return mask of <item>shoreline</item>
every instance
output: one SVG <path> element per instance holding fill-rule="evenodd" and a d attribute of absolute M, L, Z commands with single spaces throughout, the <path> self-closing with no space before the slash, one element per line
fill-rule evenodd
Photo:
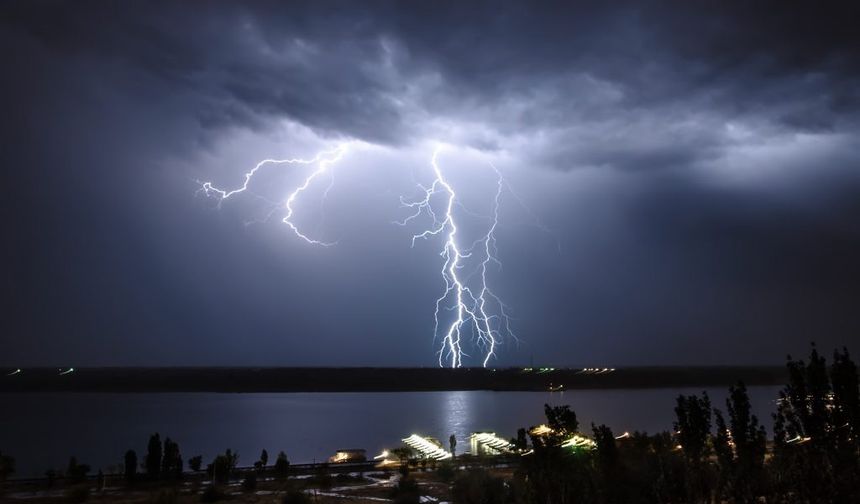
<path fill-rule="evenodd" d="M 368 368 L 231 367 L 89 368 L 26 368 L 12 375 L 14 368 L 5 368 L 0 380 L 0 393 L 57 392 L 150 393 L 159 392 L 281 393 L 340 392 L 494 391 L 527 392 L 597 389 L 644 389 L 730 386 L 742 380 L 747 386 L 776 386 L 785 384 L 788 376 L 785 366 L 652 366 L 616 368 Z"/>

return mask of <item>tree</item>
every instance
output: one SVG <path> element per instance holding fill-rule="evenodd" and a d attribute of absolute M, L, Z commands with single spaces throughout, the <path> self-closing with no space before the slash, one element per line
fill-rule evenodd
<path fill-rule="evenodd" d="M 601 497 L 601 501 L 609 503 L 619 503 L 630 502 L 625 498 L 624 491 L 628 489 L 623 477 L 618 447 L 612 430 L 606 425 L 595 426 L 592 422 L 592 428 L 595 444 L 594 457 L 596 476 L 597 492 Z"/>
<path fill-rule="evenodd" d="M 523 492 L 529 496 L 529 501 L 550 504 L 562 504 L 576 502 L 589 502 L 594 496 L 593 472 L 591 467 L 592 455 L 589 450 L 574 450 L 562 447 L 562 441 L 576 433 L 578 422 L 575 414 L 568 406 L 552 407 L 546 404 L 544 410 L 551 433 L 530 432 L 534 453 L 527 457 L 522 458 L 522 479 L 524 486 Z"/>
<path fill-rule="evenodd" d="M 146 471 L 149 478 L 154 480 L 159 478 L 160 471 L 162 463 L 162 445 L 159 434 L 155 433 L 150 437 L 145 463 Z"/>
<path fill-rule="evenodd" d="M 79 482 L 84 480 L 91 469 L 89 465 L 85 464 L 79 463 L 76 457 L 72 456 L 69 461 L 66 473 L 67 478 L 73 482 Z"/>
<path fill-rule="evenodd" d="M 450 450 L 452 457 L 456 457 L 455 453 L 457 442 L 455 434 L 451 434 L 449 438 L 449 442 Z"/>
<path fill-rule="evenodd" d="M 214 482 L 223 483 L 227 483 L 238 464 L 238 453 L 234 452 L 230 449 L 227 449 L 224 454 L 220 454 L 216 456 L 212 463 L 207 466 L 208 475 L 212 478 Z"/>
<path fill-rule="evenodd" d="M 234 452 L 230 449 L 226 449 L 225 455 L 229 463 L 229 467 L 231 472 L 235 470 L 238 465 L 239 456 L 238 452 Z"/>
<path fill-rule="evenodd" d="M 764 494 L 764 464 L 766 449 L 766 432 L 756 416 L 751 413 L 751 406 L 745 385 L 741 381 L 735 386 L 730 387 L 726 405 L 729 417 L 728 426 L 721 411 L 714 409 L 715 422 L 717 431 L 714 442 L 720 473 L 721 486 L 726 497 L 737 503 L 755 503 L 759 496 Z"/>
<path fill-rule="evenodd" d="M 525 428 L 519 428 L 517 432 L 517 436 L 513 443 L 518 450 L 525 451 L 527 448 L 527 433 Z"/>
<path fill-rule="evenodd" d="M 242 487 L 244 491 L 248 492 L 252 492 L 256 490 L 257 486 L 257 475 L 252 472 L 248 472 L 242 482 Z"/>
<path fill-rule="evenodd" d="M 395 504 L 418 504 L 420 499 L 420 490 L 416 481 L 412 478 L 406 477 L 402 477 L 392 489 L 391 494 L 392 499 Z"/>
<path fill-rule="evenodd" d="M 314 479 L 319 488 L 323 490 L 329 490 L 332 486 L 333 480 L 330 469 L 328 463 L 317 464 Z"/>
<path fill-rule="evenodd" d="M 136 452 L 130 449 L 125 453 L 124 460 L 124 468 L 125 480 L 128 485 L 132 485 L 135 481 L 137 476 L 137 472 L 138 458 Z"/>
<path fill-rule="evenodd" d="M 711 434 L 711 428 L 712 412 L 710 399 L 704 391 L 701 397 L 694 395 L 687 396 L 681 395 L 677 398 L 675 427 L 676 435 L 681 450 L 687 463 L 686 480 L 687 502 L 700 502 L 705 501 L 710 497 L 712 468 L 706 463 L 711 451 L 709 441 Z"/>
<path fill-rule="evenodd" d="M 256 470 L 262 472 L 265 468 L 267 464 L 268 460 L 268 455 L 267 450 L 263 449 L 260 456 L 259 460 L 253 463 Z"/>
<path fill-rule="evenodd" d="M 402 465 L 405 465 L 408 460 L 413 457 L 414 453 L 413 449 L 407 446 L 402 446 L 397 448 L 392 449 L 390 453 L 398 457 Z"/>
<path fill-rule="evenodd" d="M 230 460 L 225 454 L 220 454 L 215 457 L 212 463 L 207 466 L 207 472 L 210 478 L 212 478 L 213 483 L 227 483 L 229 480 L 231 471 L 230 466 Z"/>
<path fill-rule="evenodd" d="M 576 433 L 579 425 L 577 417 L 574 411 L 567 405 L 553 407 L 546 403 L 544 407 L 547 422 L 547 426 L 553 430 L 559 436 L 564 437 L 568 437 Z"/>
<path fill-rule="evenodd" d="M 831 370 L 831 376 L 833 399 L 832 420 L 835 428 L 836 443 L 839 449 L 847 455 L 857 456 L 860 448 L 860 382 L 858 382 L 858 370 L 856 365 L 851 359 L 847 349 L 843 347 L 842 352 L 836 350 L 834 354 L 834 360 Z"/>
<path fill-rule="evenodd" d="M 282 501 L 283 504 L 311 504 L 312 500 L 310 496 L 299 488 L 289 488 L 283 498 Z"/>
<path fill-rule="evenodd" d="M 707 442 L 711 432 L 711 405 L 708 394 L 704 391 L 701 398 L 695 395 L 686 396 L 682 395 L 678 396 L 675 410 L 676 418 L 674 425 L 677 437 L 683 453 L 689 462 L 700 465 L 710 453 Z"/>
<path fill-rule="evenodd" d="M 280 451 L 276 459 L 274 466 L 275 473 L 279 476 L 283 478 L 287 477 L 289 473 L 289 467 L 290 463 L 286 455 L 283 451 Z"/>
<path fill-rule="evenodd" d="M 202 455 L 197 455 L 192 457 L 188 460 L 188 465 L 191 470 L 198 473 L 201 469 L 202 463 Z"/>
<path fill-rule="evenodd" d="M 455 504 L 500 504 L 509 501 L 504 480 L 501 478 L 492 476 L 486 471 L 482 469 L 473 469 L 463 474 L 455 480 L 452 490 L 452 499 Z"/>
<path fill-rule="evenodd" d="M 178 445 L 168 437 L 164 440 L 161 473 L 162 477 L 178 479 L 181 478 L 183 463 Z"/>
<path fill-rule="evenodd" d="M 0 482 L 5 481 L 9 475 L 14 474 L 15 470 L 15 459 L 8 455 L 4 455 L 0 450 Z"/>
<path fill-rule="evenodd" d="M 777 411 L 774 415 L 774 454 L 771 471 L 775 485 L 774 491 L 778 498 L 792 497 L 800 500 L 822 502 L 850 502 L 860 500 L 860 475 L 858 441 L 860 410 L 857 370 L 846 349 L 835 352 L 833 365 L 828 369 L 825 358 L 820 355 L 813 343 L 808 363 L 788 357 L 789 382 L 780 394 Z"/>
<path fill-rule="evenodd" d="M 47 469 L 44 474 L 47 481 L 47 486 L 52 488 L 54 483 L 58 477 L 59 476 L 57 471 L 53 469 Z"/>
<path fill-rule="evenodd" d="M 857 367 L 850 357 L 847 348 L 834 352 L 834 361 L 831 367 L 832 399 L 832 426 L 835 478 L 839 487 L 836 493 L 846 499 L 860 499 L 860 449 L 860 385 Z"/>
<path fill-rule="evenodd" d="M 454 479 L 456 475 L 456 467 L 451 461 L 447 461 L 447 460 L 440 463 L 436 472 L 436 476 L 442 481 L 446 483 L 450 483 Z"/>

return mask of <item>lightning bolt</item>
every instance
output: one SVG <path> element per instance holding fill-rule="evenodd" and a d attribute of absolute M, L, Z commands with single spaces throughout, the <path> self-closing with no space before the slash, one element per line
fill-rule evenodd
<path fill-rule="evenodd" d="M 349 144 L 342 144 L 334 149 L 317 153 L 313 158 L 307 159 L 296 158 L 286 159 L 265 159 L 259 162 L 249 171 L 244 174 L 244 183 L 236 189 L 228 190 L 217 188 L 210 182 L 202 182 L 200 190 L 207 196 L 219 198 L 219 205 L 225 200 L 244 192 L 250 192 L 250 184 L 255 175 L 263 168 L 270 165 L 316 165 L 316 169 L 306 176 L 301 184 L 289 193 L 285 201 L 270 212 L 269 218 L 280 206 L 285 212 L 282 222 L 288 226 L 295 235 L 309 244 L 325 246 L 333 246 L 336 242 L 326 242 L 312 238 L 302 232 L 292 220 L 294 213 L 294 204 L 297 198 L 318 178 L 328 172 L 330 167 L 342 159 L 348 148 Z M 331 188 L 332 178 L 330 184 L 324 192 L 323 199 L 326 198 Z"/>
<path fill-rule="evenodd" d="M 475 337 L 477 347 L 484 352 L 482 364 L 485 368 L 495 355 L 496 348 L 505 334 L 517 338 L 511 329 L 507 307 L 489 287 L 487 275 L 491 264 L 501 268 L 501 263 L 498 259 L 495 233 L 499 220 L 499 206 L 505 179 L 494 165 L 490 164 L 497 177 L 497 185 L 488 230 L 482 237 L 474 241 L 469 248 L 463 248 L 458 241 L 458 227 L 454 208 L 459 204 L 456 191 L 445 177 L 438 163 L 438 158 L 442 148 L 438 146 L 434 151 L 431 162 L 435 179 L 429 187 L 418 185 L 424 196 L 411 202 L 401 197 L 401 205 L 414 211 L 397 224 L 405 226 L 425 213 L 431 218 L 432 224 L 422 232 L 412 235 L 413 248 L 417 240 L 443 236 L 445 241 L 440 255 L 443 259 L 443 265 L 440 272 L 445 286 L 443 293 L 436 301 L 434 315 L 434 336 L 438 338 L 441 334 L 441 347 L 438 353 L 440 366 L 461 367 L 463 356 L 468 356 L 463 349 L 464 333 L 471 330 Z M 463 275 L 467 260 L 477 253 L 479 247 L 481 252 L 478 270 L 479 281 L 477 286 L 470 286 L 468 281 L 471 275 Z M 438 195 L 444 200 L 444 211 L 441 216 L 433 207 L 433 198 Z M 444 310 L 454 312 L 453 320 L 441 328 L 440 316 Z"/>
<path fill-rule="evenodd" d="M 481 362 L 485 368 L 496 355 L 496 349 L 506 336 L 516 339 L 510 323 L 509 309 L 489 287 L 488 275 L 491 268 L 501 269 L 502 264 L 497 257 L 496 231 L 499 223 L 499 208 L 503 190 L 507 184 L 500 171 L 490 163 L 497 180 L 490 216 L 483 216 L 490 221 L 486 233 L 464 248 L 461 244 L 455 209 L 460 209 L 474 217 L 458 199 L 454 188 L 445 177 L 437 161 L 443 147 L 436 147 L 431 159 L 434 177 L 433 183 L 428 187 L 417 184 L 424 196 L 412 201 L 401 198 L 401 205 L 412 210 L 408 216 L 396 223 L 404 227 L 424 214 L 431 218 L 431 226 L 412 236 L 412 247 L 420 240 L 428 240 L 438 236 L 445 237 L 440 255 L 444 261 L 440 271 L 445 287 L 441 295 L 436 299 L 434 315 L 434 339 L 441 339 L 441 347 L 438 352 L 440 366 L 462 367 L 464 356 L 470 356 L 463 350 L 465 335 L 471 331 L 476 346 L 483 354 Z M 298 238 L 311 245 L 330 246 L 335 244 L 310 237 L 293 222 L 296 200 L 319 178 L 326 174 L 331 178 L 323 194 L 324 202 L 334 182 L 331 167 L 344 157 L 350 144 L 343 144 L 333 149 L 317 153 L 313 158 L 263 159 L 244 175 L 243 184 L 235 189 L 222 189 L 209 182 L 201 182 L 199 192 L 218 199 L 219 207 L 225 200 L 246 192 L 271 203 L 274 208 L 268 215 L 267 220 L 280 209 L 285 213 L 282 220 Z M 281 203 L 275 203 L 252 192 L 250 188 L 253 179 L 263 168 L 281 165 L 312 165 L 316 166 Z M 444 312 L 454 312 L 453 321 L 443 323 Z M 434 201 L 442 199 L 444 210 L 434 209 Z M 468 261 L 478 259 L 477 266 L 473 264 L 471 273 L 465 274 L 469 267 Z"/>

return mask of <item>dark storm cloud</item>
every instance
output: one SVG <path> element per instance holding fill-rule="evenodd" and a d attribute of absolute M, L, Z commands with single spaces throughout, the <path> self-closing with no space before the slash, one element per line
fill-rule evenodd
<path fill-rule="evenodd" d="M 220 214 L 200 213 L 185 183 L 191 173 L 164 173 L 164 158 L 194 160 L 236 130 L 264 135 L 284 119 L 331 138 L 351 137 L 404 149 L 429 137 L 503 154 L 527 168 L 521 185 L 564 244 L 562 256 L 529 257 L 527 234 L 508 236 L 507 293 L 516 300 L 535 353 L 577 359 L 672 361 L 642 342 L 683 349 L 677 359 L 697 361 L 697 333 L 714 342 L 709 358 L 726 361 L 749 340 L 761 341 L 750 361 L 782 342 L 794 348 L 825 328 L 831 343 L 845 342 L 860 326 L 850 301 L 858 299 L 858 207 L 860 68 L 857 4 L 654 2 L 195 3 L 18 1 L 0 6 L 4 77 L 0 82 L 3 182 L 0 210 L 7 216 L 2 252 L 5 265 L 3 335 L 17 334 L 10 356 L 35 362 L 68 356 L 91 362 L 202 363 L 276 359 L 285 324 L 296 334 L 321 334 L 325 345 L 298 344 L 294 363 L 379 364 L 401 354 L 404 363 L 427 363 L 428 348 L 402 338 L 402 332 L 426 333 L 425 305 L 405 307 L 380 327 L 378 310 L 388 294 L 381 288 L 356 301 L 350 291 L 388 279 L 399 299 L 415 293 L 400 278 L 435 289 L 438 277 L 416 275 L 415 257 L 385 257 L 385 265 L 374 263 L 373 241 L 330 253 L 343 260 L 323 279 L 248 245 Z M 336 363 L 325 350 L 358 326 L 374 345 L 352 343 Z M 567 178 L 594 172 L 611 178 L 610 188 L 580 190 Z M 613 343 L 583 350 L 570 333 Z M 306 300 L 326 297 L 345 320 Z M 303 264 L 325 267 L 324 259 L 302 256 Z M 259 346 L 243 344 L 236 336 L 253 337 Z"/>
<path fill-rule="evenodd" d="M 629 136 L 651 137 L 650 147 L 626 147 L 626 142 L 601 136 L 603 144 L 583 154 L 582 164 L 630 166 L 629 157 L 641 158 L 645 167 L 681 161 L 700 155 L 702 144 L 721 144 L 719 131 L 702 132 L 684 123 L 700 120 L 762 119 L 791 131 L 826 131 L 855 127 L 854 112 L 859 102 L 856 30 L 857 7 L 832 6 L 785 9 L 780 3 L 745 6 L 645 3 L 479 3 L 375 4 L 373 9 L 357 4 L 206 4 L 150 4 L 114 5 L 88 2 L 67 4 L 21 2 L 10 6 L 4 16 L 8 29 L 21 30 L 53 47 L 59 55 L 91 59 L 113 66 L 122 72 L 154 80 L 167 93 L 182 94 L 202 124 L 214 127 L 288 117 L 327 133 L 396 144 L 425 134 L 427 115 L 485 122 L 504 137 L 523 130 L 568 136 L 582 135 L 567 128 L 595 123 L 609 129 L 634 124 Z M 690 140 L 670 133 L 678 127 L 691 130 Z M 660 117 L 669 123 L 657 124 L 642 117 Z"/>

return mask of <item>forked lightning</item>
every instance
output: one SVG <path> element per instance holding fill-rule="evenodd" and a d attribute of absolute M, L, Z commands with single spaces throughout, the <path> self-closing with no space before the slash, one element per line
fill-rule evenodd
<path fill-rule="evenodd" d="M 445 238 L 440 255 L 444 261 L 440 272 L 445 286 L 444 291 L 436 301 L 434 315 L 434 336 L 442 340 L 438 355 L 439 366 L 462 367 L 464 357 L 470 356 L 463 350 L 468 335 L 473 336 L 475 347 L 481 352 L 480 361 L 485 368 L 496 355 L 497 347 L 505 337 L 515 337 L 511 329 L 507 307 L 488 286 L 488 272 L 491 267 L 501 268 L 496 251 L 496 232 L 499 221 L 499 205 L 505 183 L 500 171 L 490 163 L 497 180 L 487 232 L 464 249 L 462 244 L 455 211 L 461 204 L 453 187 L 445 177 L 439 165 L 440 146 L 434 150 L 431 160 L 434 179 L 429 187 L 419 185 L 424 196 L 414 201 L 400 200 L 404 206 L 413 210 L 407 217 L 397 223 L 404 226 L 424 215 L 430 216 L 430 227 L 412 236 L 412 246 L 420 239 L 429 239 L 440 236 Z M 293 222 L 296 200 L 318 178 L 330 170 L 347 152 L 350 144 L 343 144 L 334 149 L 321 152 L 309 159 L 266 159 L 258 163 L 244 175 L 244 182 L 239 188 L 228 190 L 217 188 L 210 182 L 202 182 L 200 190 L 208 196 L 218 198 L 219 203 L 247 191 L 255 175 L 262 169 L 271 165 L 315 165 L 315 169 L 278 205 L 284 212 L 283 221 L 297 237 L 312 245 L 329 246 L 335 244 L 310 237 Z M 468 261 L 477 259 L 477 265 L 468 273 Z M 434 209 L 434 201 L 440 201 L 444 210 Z M 444 320 L 446 311 L 453 313 L 452 320 Z M 329 193 L 330 186 L 325 190 L 324 197 Z"/>

